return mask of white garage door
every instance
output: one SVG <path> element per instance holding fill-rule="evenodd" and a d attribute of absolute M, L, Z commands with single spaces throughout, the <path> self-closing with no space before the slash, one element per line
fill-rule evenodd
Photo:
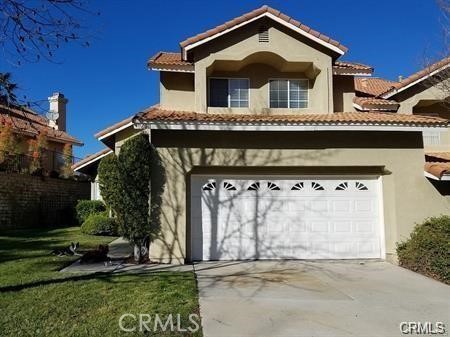
<path fill-rule="evenodd" d="M 379 197 L 378 179 L 294 178 L 247 178 L 207 176 L 193 176 L 191 187 L 191 251 L 193 260 L 283 259 L 326 259 L 381 258 Z"/>

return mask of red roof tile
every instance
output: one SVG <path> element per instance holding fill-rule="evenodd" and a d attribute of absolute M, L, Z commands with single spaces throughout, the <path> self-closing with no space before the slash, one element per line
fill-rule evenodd
<path fill-rule="evenodd" d="M 181 53 L 171 52 L 158 52 L 158 53 L 151 57 L 148 61 L 148 66 L 168 66 L 166 65 L 172 66 L 193 66 L 193 63 L 187 61 L 183 61 L 181 55 Z"/>
<path fill-rule="evenodd" d="M 284 21 L 293 25 L 298 28 L 320 39 L 325 42 L 330 43 L 336 47 L 344 53 L 349 49 L 336 41 L 332 40 L 327 36 L 315 31 L 308 27 L 275 9 L 272 8 L 265 5 L 248 13 L 242 15 L 236 18 L 216 27 L 205 32 L 192 37 L 188 38 L 180 43 L 180 47 L 184 48 L 190 45 L 222 32 L 235 26 L 241 23 L 252 19 L 260 15 L 265 13 L 269 13 L 279 18 Z"/>
<path fill-rule="evenodd" d="M 390 88 L 380 95 L 388 97 L 393 95 L 399 90 L 409 85 L 414 82 L 425 78 L 435 71 L 439 70 L 440 68 L 445 69 L 450 65 L 450 56 L 445 58 L 419 71 L 404 79 L 400 82 L 395 83 L 394 87 Z"/>
<path fill-rule="evenodd" d="M 450 163 L 434 162 L 427 162 L 424 167 L 425 171 L 437 178 L 441 179 L 443 175 L 447 175 L 450 174 Z"/>
<path fill-rule="evenodd" d="M 35 136 L 41 132 L 46 132 L 49 139 L 58 142 L 82 145 L 83 143 L 70 135 L 66 131 L 56 130 L 48 125 L 48 121 L 45 117 L 27 109 L 6 107 L 5 105 L 0 105 L 0 125 L 4 125 L 10 123 L 15 131 L 20 134 Z"/>
<path fill-rule="evenodd" d="M 333 74 L 340 75 L 371 75 L 373 72 L 373 68 L 367 65 L 366 65 L 359 63 L 344 61 L 335 61 L 333 65 Z"/>
<path fill-rule="evenodd" d="M 371 97 L 354 97 L 353 102 L 365 110 L 374 110 L 393 111 L 397 111 L 398 107 L 399 107 L 399 103 L 393 100 L 382 99 Z"/>
<path fill-rule="evenodd" d="M 378 96 L 393 87 L 397 82 L 395 82 L 380 78 L 361 78 L 355 77 L 354 81 L 355 85 L 355 90 L 361 93 L 366 94 L 372 96 Z"/>
<path fill-rule="evenodd" d="M 182 56 L 181 53 L 173 52 L 166 52 L 160 51 L 149 59 L 147 63 L 149 67 L 160 67 L 181 66 L 187 68 L 185 69 L 193 70 L 194 63 L 188 61 L 182 60 Z M 343 61 L 335 61 L 333 65 L 333 69 L 345 70 L 349 70 L 362 73 L 369 74 L 373 73 L 373 68 L 367 65 L 359 63 Z"/>
<path fill-rule="evenodd" d="M 315 114 L 305 114 L 301 113 L 297 114 L 281 115 L 251 114 L 227 114 L 205 113 L 199 113 L 184 111 L 176 111 L 162 110 L 157 106 L 153 106 L 136 115 L 135 119 L 137 122 L 156 121 L 200 122 L 263 123 L 293 123 L 303 125 L 361 125 L 386 125 L 419 126 L 442 127 L 448 126 L 448 120 L 442 118 L 392 113 L 370 112 L 350 112 L 323 114 L 319 113 Z"/>
<path fill-rule="evenodd" d="M 338 68 L 342 68 L 346 69 L 346 68 L 358 70 L 372 70 L 373 72 L 373 68 L 370 66 L 364 64 L 352 62 L 344 61 L 335 61 L 334 64 L 334 66 Z"/>

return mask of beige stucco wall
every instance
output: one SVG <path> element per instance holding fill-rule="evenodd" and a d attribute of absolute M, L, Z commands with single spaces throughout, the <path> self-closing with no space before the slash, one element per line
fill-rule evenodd
<path fill-rule="evenodd" d="M 140 130 L 134 129 L 132 126 L 120 131 L 115 134 L 115 152 L 117 155 L 120 151 L 121 146 L 126 142 L 126 140 L 140 132 L 142 131 Z"/>
<path fill-rule="evenodd" d="M 411 114 L 414 108 L 420 101 L 425 100 L 443 100 L 445 95 L 440 84 L 434 85 L 428 85 L 424 84 L 418 84 L 395 95 L 395 99 L 401 104 L 398 110 L 399 113 Z M 447 89 L 450 84 L 447 84 Z M 447 81 L 450 82 L 450 80 Z"/>
<path fill-rule="evenodd" d="M 165 108 L 173 108 L 179 110 L 193 110 L 199 112 L 226 112 L 237 113 L 250 111 L 256 113 L 284 113 L 298 112 L 321 113 L 333 112 L 332 75 L 332 58 L 327 50 L 273 22 L 264 20 L 246 25 L 244 29 L 239 29 L 211 42 L 195 48 L 190 56 L 195 62 L 194 86 L 191 86 L 191 80 L 188 74 L 161 72 L 161 106 Z M 236 108 L 230 109 L 212 108 L 208 109 L 208 78 L 217 76 L 223 76 L 239 78 L 246 77 L 250 79 L 250 96 L 249 109 L 242 109 Z M 310 78 L 309 107 L 305 109 L 274 109 L 268 110 L 268 80 L 272 78 Z M 269 27 L 270 43 L 261 43 L 258 39 L 258 29 L 262 23 Z"/>
<path fill-rule="evenodd" d="M 355 97 L 354 76 L 342 76 L 334 75 L 333 78 L 333 90 L 334 112 L 348 112 L 355 111 L 353 104 L 353 98 Z"/>
<path fill-rule="evenodd" d="M 270 149 L 257 148 L 245 149 L 251 145 L 246 145 L 243 139 L 242 148 L 226 148 L 230 141 L 217 134 L 217 142 L 221 144 L 221 148 L 198 147 L 190 148 L 188 138 L 184 141 L 186 148 L 174 147 L 172 142 L 175 136 L 170 136 L 170 140 L 164 148 L 165 139 L 158 141 L 158 136 L 152 135 L 152 139 L 159 146 L 158 151 L 165 169 L 165 184 L 162 198 L 161 235 L 151 246 L 150 256 L 154 260 L 173 263 L 182 263 L 186 257 L 186 230 L 189 226 L 189 173 L 200 167 L 204 169 L 214 167 L 221 172 L 236 172 L 236 167 L 254 167 L 256 172 L 258 167 L 273 168 L 275 173 L 278 167 L 291 167 L 293 170 L 313 166 L 327 167 L 346 166 L 385 166 L 385 173 L 381 176 L 383 189 L 385 233 L 387 259 L 395 261 L 395 244 L 408 236 L 415 224 L 430 216 L 442 214 L 450 214 L 450 203 L 443 198 L 423 175 L 424 156 L 423 149 L 419 148 L 421 133 L 415 133 L 413 141 L 410 134 L 407 138 L 415 144 L 401 148 L 390 148 L 402 138 L 393 138 L 385 134 L 347 135 L 348 142 L 358 144 L 359 148 L 322 148 L 320 133 L 316 133 L 310 139 L 308 146 L 316 144 L 318 148 L 302 149 L 300 145 L 293 146 L 289 137 L 290 145 L 285 145 L 289 138 L 271 137 L 273 145 Z M 234 144 L 244 137 L 234 133 Z M 334 167 L 327 172 L 333 173 Z M 366 144 L 367 148 L 362 148 L 362 144 Z M 418 195 L 427 197 L 418 199 Z M 381 144 L 378 148 L 373 144 Z M 365 168 L 360 168 L 363 173 Z"/>
<path fill-rule="evenodd" d="M 190 73 L 172 72 L 160 72 L 160 106 L 164 109 L 170 110 L 193 111 L 195 107 L 194 74 Z"/>

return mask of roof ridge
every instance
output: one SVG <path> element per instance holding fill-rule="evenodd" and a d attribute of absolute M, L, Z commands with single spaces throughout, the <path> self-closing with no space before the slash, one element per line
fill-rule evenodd
<path fill-rule="evenodd" d="M 332 45 L 344 53 L 349 49 L 339 42 L 326 35 L 321 33 L 285 14 L 267 5 L 264 5 L 260 7 L 236 17 L 224 23 L 206 31 L 187 38 L 180 42 L 180 47 L 183 49 L 188 46 L 231 28 L 254 18 L 265 13 L 271 14 L 313 36 L 314 37 Z"/>

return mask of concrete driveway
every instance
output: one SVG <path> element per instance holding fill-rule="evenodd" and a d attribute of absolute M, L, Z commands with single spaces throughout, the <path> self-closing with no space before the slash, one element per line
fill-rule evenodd
<path fill-rule="evenodd" d="M 402 336 L 399 323 L 412 321 L 427 322 L 444 322 L 448 333 L 450 321 L 450 287 L 433 280 L 385 262 L 363 262 L 355 261 L 347 262 L 261 261 L 255 262 L 212 262 L 196 264 L 195 269 L 198 281 L 203 330 L 206 337 L 219 336 L 229 337 L 242 336 L 335 336 Z"/>

